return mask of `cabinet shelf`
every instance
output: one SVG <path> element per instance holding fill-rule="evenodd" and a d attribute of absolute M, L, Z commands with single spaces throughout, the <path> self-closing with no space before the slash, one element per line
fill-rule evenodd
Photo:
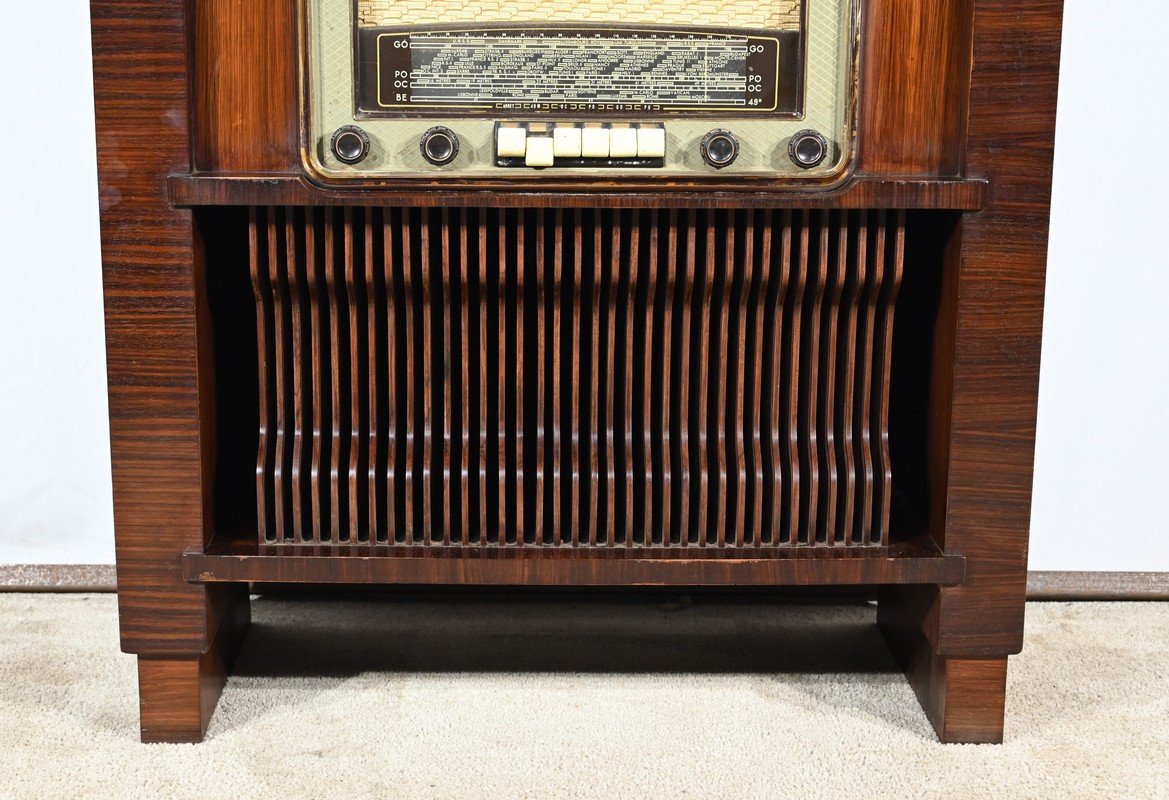
<path fill-rule="evenodd" d="M 925 537 L 881 547 L 837 546 L 709 549 L 696 547 L 606 548 L 497 545 L 404 546 L 368 545 L 269 545 L 240 541 L 214 542 L 204 550 L 190 550 L 183 555 L 183 576 L 190 583 L 248 582 L 266 583 L 434 584 L 626 586 L 643 585 L 707 585 L 772 586 L 905 584 L 958 585 L 965 576 L 965 557 L 941 552 L 931 540 Z"/>
<path fill-rule="evenodd" d="M 452 183 L 372 184 L 340 188 L 324 188 L 296 175 L 228 175 L 207 173 L 169 176 L 168 191 L 171 204 L 177 207 L 240 205 L 249 206 L 281 205 L 290 206 L 338 205 L 371 206 L 559 207 L 620 208 L 887 208 L 977 211 L 986 205 L 987 183 L 979 179 L 896 179 L 855 176 L 836 188 L 816 190 L 746 186 L 740 191 L 705 190 L 699 185 L 664 187 L 612 185 L 611 190 L 550 183 L 541 187 Z"/>

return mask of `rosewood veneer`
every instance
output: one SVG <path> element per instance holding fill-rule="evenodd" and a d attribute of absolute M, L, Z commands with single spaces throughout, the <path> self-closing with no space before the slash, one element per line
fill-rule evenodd
<path fill-rule="evenodd" d="M 303 167 L 298 4 L 292 0 L 91 0 L 121 640 L 138 659 L 143 741 L 200 741 L 249 620 L 249 583 L 369 584 L 874 586 L 879 623 L 943 742 L 1001 742 L 1007 661 L 1021 646 L 1061 15 L 1061 0 L 862 0 L 854 164 L 843 180 L 828 186 L 748 180 L 471 180 L 318 185 Z"/>

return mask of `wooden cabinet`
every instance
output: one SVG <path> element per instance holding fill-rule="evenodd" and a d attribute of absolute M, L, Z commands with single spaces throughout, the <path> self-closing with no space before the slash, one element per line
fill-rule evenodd
<path fill-rule="evenodd" d="M 879 586 L 879 621 L 943 741 L 1001 741 L 1007 659 L 1021 644 L 1061 12 L 1060 0 L 861 0 L 856 9 L 854 132 L 847 169 L 831 181 L 805 181 L 710 171 L 667 180 L 645 173 L 431 175 L 326 181 L 305 166 L 310 141 L 302 103 L 301 6 L 291 0 L 91 2 L 122 649 L 138 655 L 144 741 L 199 741 L 248 620 L 248 583 Z"/>

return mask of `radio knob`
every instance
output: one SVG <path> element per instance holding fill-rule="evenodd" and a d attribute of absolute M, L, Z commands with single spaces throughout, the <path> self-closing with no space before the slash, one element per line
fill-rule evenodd
<path fill-rule="evenodd" d="M 420 149 L 423 156 L 429 163 L 440 166 L 450 163 L 457 156 L 459 149 L 459 142 L 457 136 L 448 128 L 441 126 L 429 128 L 422 136 L 420 142 Z"/>
<path fill-rule="evenodd" d="M 360 162 L 368 155 L 370 144 L 368 136 L 360 127 L 350 125 L 339 128 L 335 131 L 331 139 L 331 150 L 338 160 L 346 164 L 355 164 Z"/>
<path fill-rule="evenodd" d="M 729 130 L 716 129 L 707 133 L 700 143 L 700 150 L 703 160 L 712 167 L 720 169 L 733 163 L 739 154 L 739 141 Z"/>
<path fill-rule="evenodd" d="M 819 132 L 812 130 L 806 130 L 796 133 L 789 142 L 789 156 L 794 163 L 801 168 L 808 169 L 816 167 L 824 161 L 828 153 L 828 145 L 825 139 Z"/>

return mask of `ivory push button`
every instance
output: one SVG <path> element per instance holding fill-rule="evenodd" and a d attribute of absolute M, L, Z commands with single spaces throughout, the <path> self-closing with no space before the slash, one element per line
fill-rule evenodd
<path fill-rule="evenodd" d="M 499 126 L 496 133 L 496 152 L 498 157 L 523 157 L 526 151 L 527 133 L 525 128 L 516 126 L 512 127 Z"/>
<path fill-rule="evenodd" d="M 579 158 L 582 154 L 582 131 L 579 127 L 564 125 L 557 125 L 553 130 L 553 144 L 555 158 Z"/>
<path fill-rule="evenodd" d="M 598 127 L 584 127 L 582 131 L 582 147 L 581 156 L 588 158 L 608 158 L 610 154 L 610 133 L 609 129 Z"/>
<path fill-rule="evenodd" d="M 635 158 L 638 154 L 637 129 L 630 127 L 615 127 L 610 129 L 609 154 L 611 158 Z"/>
<path fill-rule="evenodd" d="M 533 136 L 526 139 L 525 165 L 536 168 L 553 166 L 554 161 L 554 138 L 549 136 Z"/>
<path fill-rule="evenodd" d="M 563 121 L 555 122 L 499 122 L 495 128 L 497 167 L 525 167 L 539 169 L 550 167 L 567 168 L 589 168 L 662 167 L 665 159 L 665 129 L 662 123 L 599 122 Z"/>
<path fill-rule="evenodd" d="M 665 128 L 656 126 L 644 126 L 637 129 L 637 151 L 636 155 L 640 158 L 665 158 Z"/>

